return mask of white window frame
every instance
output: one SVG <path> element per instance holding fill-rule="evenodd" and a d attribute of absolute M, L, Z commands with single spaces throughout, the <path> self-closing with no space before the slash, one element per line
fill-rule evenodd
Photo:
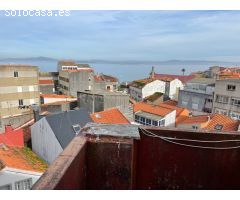
<path fill-rule="evenodd" d="M 15 190 L 30 190 L 32 186 L 32 178 L 28 178 L 30 179 L 26 179 L 19 181 L 15 182 Z"/>

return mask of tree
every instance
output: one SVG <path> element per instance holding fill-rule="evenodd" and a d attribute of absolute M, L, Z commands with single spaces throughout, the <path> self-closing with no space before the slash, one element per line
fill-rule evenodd
<path fill-rule="evenodd" d="M 181 70 L 183 74 L 184 77 L 184 75 L 186 70 L 184 69 L 186 68 L 182 68 Z"/>

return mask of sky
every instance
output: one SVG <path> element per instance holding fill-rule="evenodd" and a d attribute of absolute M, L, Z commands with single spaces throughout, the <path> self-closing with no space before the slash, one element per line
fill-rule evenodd
<path fill-rule="evenodd" d="M 240 62 L 240 11 L 71 11 L 70 16 L 62 17 L 7 17 L 1 14 L 0 19 L 0 58 L 15 58 L 44 56 L 59 59 L 73 59 L 82 60 L 90 59 L 113 60 L 135 60 L 162 61 L 175 59 L 184 60 L 211 60 Z"/>

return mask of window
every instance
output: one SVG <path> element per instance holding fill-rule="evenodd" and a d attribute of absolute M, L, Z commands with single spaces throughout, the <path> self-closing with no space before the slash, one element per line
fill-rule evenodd
<path fill-rule="evenodd" d="M 18 85 L 17 90 L 20 94 L 22 92 L 22 88 L 23 87 L 19 86 Z"/>
<path fill-rule="evenodd" d="M 236 90 L 236 86 L 234 85 L 227 85 L 227 90 L 230 91 L 235 91 Z"/>
<path fill-rule="evenodd" d="M 229 97 L 227 96 L 220 95 L 216 95 L 216 99 L 215 102 L 220 103 L 227 104 L 229 100 Z"/>
<path fill-rule="evenodd" d="M 80 132 L 81 128 L 82 127 L 78 124 L 74 124 L 76 125 L 72 125 L 73 129 L 76 135 L 77 134 Z"/>
<path fill-rule="evenodd" d="M 9 185 L 0 186 L 0 190 L 12 190 L 12 185 L 11 184 L 7 184 Z"/>
<path fill-rule="evenodd" d="M 198 104 L 194 103 L 192 103 L 192 109 L 194 110 L 198 110 Z"/>
<path fill-rule="evenodd" d="M 16 182 L 15 183 L 15 189 L 18 190 L 27 190 L 31 189 L 32 183 L 32 179 L 31 178 L 29 179 L 24 180 Z"/>
<path fill-rule="evenodd" d="M 23 106 L 23 99 L 19 99 L 19 106 Z"/>
<path fill-rule="evenodd" d="M 231 114 L 230 112 L 230 115 L 233 119 L 238 120 L 240 120 L 240 113 L 236 113 L 232 112 Z"/>
<path fill-rule="evenodd" d="M 18 77 L 18 72 L 16 70 L 14 73 L 14 77 Z"/>
<path fill-rule="evenodd" d="M 191 127 L 194 129 L 198 129 L 198 126 L 194 125 Z"/>
<path fill-rule="evenodd" d="M 139 116 L 137 115 L 135 115 L 135 121 L 138 122 L 139 120 Z"/>
<path fill-rule="evenodd" d="M 151 125 L 151 120 L 150 119 L 146 119 L 146 125 Z"/>
<path fill-rule="evenodd" d="M 152 121 L 152 125 L 154 126 L 158 126 L 158 121 Z"/>
<path fill-rule="evenodd" d="M 144 123 L 145 125 L 145 118 L 144 117 L 140 117 L 140 121 Z"/>
<path fill-rule="evenodd" d="M 231 105 L 240 106 L 240 99 L 236 98 L 231 98 Z"/>
<path fill-rule="evenodd" d="M 30 92 L 34 91 L 34 86 L 29 86 L 29 90 Z"/>
<path fill-rule="evenodd" d="M 207 99 L 208 104 L 209 103 L 212 103 L 212 99 Z"/>
<path fill-rule="evenodd" d="M 164 126 L 165 124 L 165 119 L 164 119 L 160 121 L 159 122 L 159 126 Z"/>

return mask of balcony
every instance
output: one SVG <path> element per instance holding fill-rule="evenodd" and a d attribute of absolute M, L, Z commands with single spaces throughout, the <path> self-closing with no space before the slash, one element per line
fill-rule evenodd
<path fill-rule="evenodd" d="M 77 190 L 90 189 L 240 189 L 240 134 L 234 133 L 210 132 L 191 131 L 165 128 L 149 127 L 136 127 L 132 125 L 97 125 L 92 124 L 88 127 L 83 129 L 81 134 L 75 138 L 49 168 L 33 187 L 34 190 L 71 189 Z"/>

